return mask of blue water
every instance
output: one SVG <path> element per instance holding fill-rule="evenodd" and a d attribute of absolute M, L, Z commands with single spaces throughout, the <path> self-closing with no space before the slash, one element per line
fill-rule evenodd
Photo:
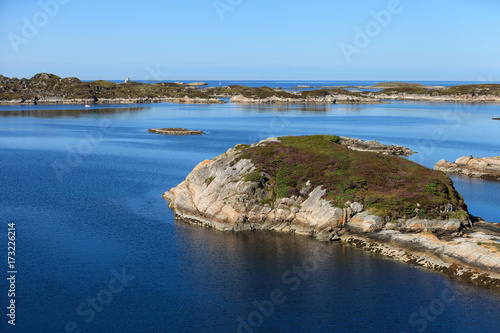
<path fill-rule="evenodd" d="M 0 216 L 5 232 L 9 221 L 16 222 L 17 306 L 16 328 L 9 326 L 4 313 L 0 332 L 62 332 L 80 329 L 84 332 L 238 332 L 247 332 L 249 327 L 255 332 L 415 332 L 420 329 L 427 332 L 497 332 L 500 318 L 500 294 L 495 291 L 474 287 L 438 274 L 348 247 L 320 242 L 301 236 L 266 233 L 225 233 L 177 222 L 160 194 L 181 182 L 198 162 L 212 158 L 238 143 L 252 143 L 270 136 L 326 133 L 342 135 L 407 146 L 420 153 L 410 158 L 429 167 L 442 158 L 452 160 L 463 155 L 498 156 L 500 151 L 500 122 L 490 118 L 500 116 L 500 105 L 470 105 L 397 102 L 385 105 L 271 106 L 157 104 L 153 105 L 99 106 L 86 109 L 82 106 L 0 106 Z M 493 222 L 500 222 L 500 183 L 452 176 L 472 213 Z M 152 127 L 184 127 L 206 131 L 204 136 L 174 137 L 146 133 Z M 1 303 L 6 308 L 8 286 L 4 279 Z M 114 275 L 126 275 L 123 286 Z M 268 306 L 275 295 L 281 302 Z M 263 303 L 265 315 L 255 312 Z M 6 238 L 1 248 L 7 252 Z"/>

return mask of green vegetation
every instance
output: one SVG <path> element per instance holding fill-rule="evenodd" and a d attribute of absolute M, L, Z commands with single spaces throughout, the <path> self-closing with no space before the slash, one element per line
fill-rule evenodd
<path fill-rule="evenodd" d="M 467 95 L 473 97 L 484 95 L 500 96 L 500 84 L 484 84 L 462 85 L 436 89 L 428 89 L 423 86 L 417 84 L 395 85 L 391 87 L 381 83 L 380 86 L 386 88 L 381 91 L 373 93 L 379 95 L 383 94 L 387 95 L 396 94 L 409 94 L 435 96 L 465 96 Z M 375 85 L 374 88 L 378 85 Z"/>
<path fill-rule="evenodd" d="M 220 87 L 208 88 L 203 90 L 206 94 L 212 95 L 230 97 L 234 96 L 241 95 L 247 98 L 262 99 L 275 96 L 285 98 L 297 98 L 301 97 L 288 92 L 282 91 L 277 91 L 271 88 L 267 87 L 249 87 L 237 85 L 232 85 L 225 87 Z"/>
<path fill-rule="evenodd" d="M 261 178 L 261 176 L 260 172 L 254 172 L 249 174 L 245 177 L 246 182 L 247 181 L 252 182 L 259 182 Z"/>
<path fill-rule="evenodd" d="M 340 137 L 336 135 L 329 136 L 329 141 L 337 144 L 341 144 L 340 143 L 341 138 Z"/>
<path fill-rule="evenodd" d="M 23 99 L 35 99 L 51 97 L 67 99 L 92 99 L 97 100 L 101 98 L 144 98 L 173 97 L 178 98 L 185 97 L 214 98 L 193 87 L 180 85 L 173 83 L 159 83 L 151 84 L 135 82 L 121 83 L 117 83 L 101 80 L 89 82 L 83 82 L 76 78 L 68 78 L 62 79 L 56 75 L 44 73 L 40 73 L 29 79 L 8 78 L 0 75 L 0 100 Z"/>
<path fill-rule="evenodd" d="M 487 242 L 477 242 L 477 245 L 492 249 L 498 251 L 500 251 L 500 245 L 499 243 Z"/>
<path fill-rule="evenodd" d="M 321 89 L 302 91 L 295 93 L 284 91 L 280 91 L 267 87 L 249 87 L 237 85 L 232 85 L 225 87 L 218 87 L 203 89 L 204 92 L 211 95 L 229 97 L 241 95 L 247 98 L 259 99 L 263 99 L 271 97 L 275 97 L 295 99 L 325 97 L 333 94 L 350 96 L 355 97 L 361 97 L 360 93 L 342 89 Z"/>
<path fill-rule="evenodd" d="M 326 89 L 315 89 L 296 92 L 283 91 L 264 86 L 260 87 L 249 87 L 238 85 L 200 89 L 196 87 L 169 82 L 163 82 L 151 84 L 137 82 L 117 83 L 101 80 L 89 82 L 83 82 L 74 77 L 62 78 L 54 74 L 40 73 L 29 79 L 10 78 L 0 75 L 0 100 L 28 100 L 35 101 L 42 98 L 52 98 L 73 100 L 78 99 L 88 99 L 92 100 L 121 98 L 125 99 L 148 98 L 180 98 L 187 97 L 192 98 L 213 99 L 217 97 L 232 97 L 238 95 L 253 99 L 263 99 L 274 97 L 289 99 L 310 99 L 326 97 L 332 95 L 340 95 L 352 97 L 352 99 L 369 96 L 401 94 L 410 94 L 430 96 L 470 96 L 474 97 L 485 95 L 500 96 L 500 84 L 482 84 L 454 86 L 440 89 L 434 88 L 427 88 L 419 84 L 392 82 L 380 83 L 371 87 L 375 88 L 380 87 L 383 91 L 373 92 L 356 92 L 340 88 Z"/>
<path fill-rule="evenodd" d="M 206 179 L 205 180 L 205 184 L 210 185 L 215 178 L 216 177 L 212 176 Z"/>
<path fill-rule="evenodd" d="M 325 96 L 332 95 L 343 95 L 355 97 L 359 97 L 363 95 L 359 92 L 355 92 L 340 88 L 336 88 L 334 89 L 322 89 L 312 90 L 302 91 L 299 93 L 301 98 L 327 97 Z"/>
<path fill-rule="evenodd" d="M 434 94 L 437 95 L 468 95 L 472 96 L 472 95 L 476 96 L 487 95 L 500 96 L 500 84 L 474 84 L 472 85 L 465 85 L 453 86 L 435 91 Z"/>
<path fill-rule="evenodd" d="M 384 94 L 388 95 L 397 94 L 413 94 L 426 95 L 431 93 L 428 89 L 421 87 L 417 87 L 410 86 L 406 87 L 401 87 L 387 88 L 380 91 L 373 93 L 377 95 Z"/>
<path fill-rule="evenodd" d="M 309 179 L 313 187 L 322 186 L 326 192 L 324 197 L 337 207 L 343 207 L 346 201 L 355 201 L 363 203 L 371 212 L 382 217 L 389 216 L 394 219 L 419 216 L 423 218 L 464 218 L 468 217 L 467 208 L 460 194 L 454 189 L 452 181 L 446 174 L 429 169 L 403 158 L 383 155 L 370 152 L 353 151 L 330 140 L 335 136 L 315 135 L 314 136 L 282 137 L 280 143 L 274 142 L 261 146 L 249 147 L 242 150 L 239 158 L 250 158 L 259 170 L 249 175 L 249 179 L 257 179 L 256 174 L 263 172 L 271 176 L 268 183 L 273 199 L 301 195 L 300 191 Z M 455 212 L 441 213 L 445 205 L 450 203 L 456 208 Z"/>
<path fill-rule="evenodd" d="M 424 87 L 420 84 L 415 83 L 395 82 L 380 82 L 370 87 L 375 88 L 389 88 L 408 87 Z"/>
<path fill-rule="evenodd" d="M 244 144 L 239 144 L 235 146 L 235 150 L 239 151 L 240 150 L 250 147 L 250 145 Z"/>

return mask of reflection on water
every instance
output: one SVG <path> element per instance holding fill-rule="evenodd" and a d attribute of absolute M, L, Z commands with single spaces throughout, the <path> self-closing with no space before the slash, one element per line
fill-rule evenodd
<path fill-rule="evenodd" d="M 0 183 L 0 216 L 5 221 L 16 220 L 19 230 L 19 290 L 19 332 L 63 332 L 68 321 L 75 321 L 83 332 L 236 332 L 238 326 L 237 317 L 247 318 L 256 308 L 253 301 L 267 301 L 274 289 L 282 290 L 287 299 L 253 332 L 416 331 L 409 320 L 412 313 L 428 307 L 449 282 L 458 287 L 461 283 L 448 280 L 445 276 L 355 249 L 295 235 L 251 232 L 239 233 L 221 232 L 177 222 L 161 194 L 180 183 L 201 160 L 214 158 L 238 143 L 252 143 L 269 136 L 332 133 L 407 146 L 426 155 L 419 160 L 429 168 L 441 158 L 451 159 L 472 153 L 476 156 L 499 153 L 498 124 L 490 121 L 496 109 L 486 106 L 470 109 L 474 115 L 457 130 L 455 121 L 442 117 L 451 107 L 399 103 L 379 105 L 192 105 L 170 104 L 85 107 L 79 106 L 0 107 L 0 173 L 5 174 Z M 463 291 L 427 329 L 437 332 L 488 332 L 499 319 L 499 296 L 480 288 Z M 456 177 L 456 183 L 473 214 L 497 222 L 500 216 L 500 183 L 473 181 L 462 182 Z M 113 277 L 110 271 L 123 269 L 137 278 L 88 324 L 76 311 L 78 305 L 99 293 Z M 155 135 L 145 131 L 154 127 L 182 127 L 204 130 L 208 135 L 183 137 Z M 294 270 L 314 255 L 316 249 L 329 254 L 302 278 Z M 446 140 L 422 146 L 421 142 L 432 137 L 432 131 L 437 125 L 447 134 Z M 61 182 L 56 176 L 55 160 L 67 166 Z M 103 132 L 101 117 L 96 121 L 95 111 L 112 126 Z M 8 300 L 5 292 L 0 298 L 3 305 Z M 1 321 L 0 332 L 5 330 L 6 321 Z M 300 282 L 296 290 L 290 288 Z"/>
<path fill-rule="evenodd" d="M 47 118 L 72 117 L 77 117 L 93 115 L 105 115 L 125 113 L 131 113 L 145 110 L 151 107 L 96 107 L 86 108 L 82 106 L 79 108 L 53 109 L 34 110 L 32 109 L 22 110 L 0 110 L 0 117 L 24 117 Z"/>
<path fill-rule="evenodd" d="M 240 109 L 245 112 L 251 112 L 264 113 L 275 112 L 280 113 L 294 111 L 306 112 L 315 113 L 326 113 L 332 111 L 333 104 L 288 104 L 284 103 L 274 104 L 243 104 L 238 103 L 234 104 L 230 104 L 229 107 L 236 107 Z"/>

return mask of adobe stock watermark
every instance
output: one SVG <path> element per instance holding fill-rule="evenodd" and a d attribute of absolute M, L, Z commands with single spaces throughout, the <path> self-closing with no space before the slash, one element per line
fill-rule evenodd
<path fill-rule="evenodd" d="M 471 117 L 471 113 L 465 111 L 465 105 L 460 103 L 459 111 L 449 111 L 443 114 L 443 119 L 452 126 L 445 128 L 440 126 L 433 129 L 429 138 L 425 140 L 416 140 L 416 144 L 418 152 L 414 161 L 420 164 L 424 164 L 425 160 L 437 151 L 438 147 L 449 139 L 449 133 L 458 131 L 463 125 L 465 121 Z"/>
<path fill-rule="evenodd" d="M 444 313 L 449 307 L 460 295 L 458 291 L 458 286 L 453 286 L 447 279 L 445 282 L 446 286 L 440 292 L 439 296 L 430 301 L 427 306 L 420 306 L 418 310 L 414 312 L 409 316 L 408 321 L 412 328 L 410 332 L 424 333 L 430 325 L 436 321 L 438 317 Z M 402 331 L 399 333 L 410 333 L 407 331 Z M 460 288 L 467 289 L 465 286 Z"/>
<path fill-rule="evenodd" d="M 355 35 L 352 44 L 344 42 L 340 43 L 339 46 L 348 64 L 352 61 L 352 56 L 360 54 L 362 50 L 369 46 L 372 40 L 378 36 L 379 36 L 383 29 L 388 27 L 392 23 L 393 17 L 402 13 L 404 8 L 400 0 L 389 0 L 385 9 L 378 11 L 370 11 L 370 15 L 374 19 L 367 22 L 363 28 L 356 26 L 354 28 Z M 410 1 L 412 0 L 405 0 Z"/>
<path fill-rule="evenodd" d="M 490 73 L 487 77 L 480 76 L 479 75 L 478 80 L 485 84 L 487 83 L 491 83 L 495 82 L 494 79 L 493 74 Z"/>
<path fill-rule="evenodd" d="M 468 102 L 463 102 L 459 103 L 453 103 L 454 107 L 450 110 L 443 114 L 443 120 L 452 126 L 446 128 L 440 126 L 433 129 L 429 138 L 425 140 L 418 140 L 415 142 L 419 153 L 415 157 L 415 162 L 422 164 L 425 162 L 428 157 L 435 153 L 438 147 L 448 140 L 450 133 L 455 133 L 462 128 L 466 121 L 472 117 L 472 113 L 466 109 L 471 104 Z M 479 76 L 478 78 L 481 84 L 485 84 L 494 82 L 493 74 L 489 74 L 487 77 Z"/>
<path fill-rule="evenodd" d="M 220 21 L 224 21 L 226 11 L 227 12 L 231 12 L 237 7 L 241 5 L 244 1 L 242 0 L 216 0 L 213 2 L 213 6 L 220 20 Z"/>
<path fill-rule="evenodd" d="M 169 77 L 170 73 L 161 71 L 159 63 L 158 65 L 157 63 L 154 69 L 150 66 L 149 65 L 145 67 L 145 69 L 147 73 L 142 80 L 146 81 L 151 80 L 157 81 L 161 81 L 165 80 Z"/>
<path fill-rule="evenodd" d="M 281 282 L 286 286 L 282 289 L 277 288 L 271 291 L 268 299 L 261 301 L 254 300 L 252 304 L 255 309 L 246 316 L 238 316 L 236 320 L 238 325 L 236 329 L 236 333 L 251 333 L 256 332 L 258 328 L 264 324 L 266 318 L 271 317 L 275 311 L 276 307 L 285 303 L 287 299 L 286 293 L 293 292 L 299 289 L 303 282 L 308 280 L 314 272 L 318 271 L 319 264 L 325 260 L 331 253 L 324 248 L 317 247 L 311 256 L 307 257 L 300 265 L 293 265 L 291 269 L 284 272 L 281 277 Z M 323 250 L 323 253 L 319 253 Z"/>
<path fill-rule="evenodd" d="M 267 127 L 262 127 L 258 133 L 257 138 L 253 135 L 248 136 L 249 142 L 255 142 L 256 138 L 258 141 L 272 137 L 276 137 L 286 129 L 290 124 L 290 118 L 294 118 L 296 115 L 286 115 L 280 114 L 280 115 L 272 117 L 269 122 Z"/>
<path fill-rule="evenodd" d="M 14 52 L 17 53 L 20 51 L 20 46 L 24 44 L 28 44 L 30 40 L 36 37 L 41 29 L 45 27 L 49 23 L 50 19 L 55 17 L 59 12 L 62 5 L 68 4 L 71 0 L 43 0 L 38 2 L 38 6 L 41 8 L 33 14 L 30 19 L 24 16 L 21 18 L 22 24 L 20 34 L 13 32 L 9 32 L 7 37 Z"/>
<path fill-rule="evenodd" d="M 104 311 L 105 307 L 112 303 L 116 295 L 121 293 L 136 277 L 127 273 L 124 267 L 121 272 L 114 270 L 110 271 L 114 277 L 109 280 L 105 288 L 102 289 L 97 292 L 94 297 L 88 297 L 85 301 L 80 303 L 75 309 L 76 313 L 83 321 L 80 325 L 74 321 L 69 321 L 65 324 L 64 331 L 66 333 L 80 333 L 83 331 L 80 327 L 84 324 L 89 324 L 93 322 L 97 315 L 96 313 L 100 313 Z"/>
<path fill-rule="evenodd" d="M 105 134 L 111 132 L 115 127 L 110 120 L 100 119 L 98 122 L 98 129 L 92 131 L 88 131 L 84 134 L 85 138 L 81 140 L 74 146 L 66 146 L 67 153 L 64 159 L 58 159 L 51 164 L 56 176 L 61 184 L 64 180 L 64 175 L 70 172 L 77 167 L 83 162 L 83 158 L 93 153 L 97 146 L 98 146 L 103 142 Z"/>

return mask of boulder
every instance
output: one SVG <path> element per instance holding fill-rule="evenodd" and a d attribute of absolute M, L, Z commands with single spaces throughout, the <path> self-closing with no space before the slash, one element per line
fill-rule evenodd
<path fill-rule="evenodd" d="M 383 225 L 382 218 L 378 217 L 379 216 L 372 215 L 368 212 L 363 212 L 358 214 L 357 214 L 347 223 L 348 227 L 352 228 L 356 230 L 364 233 L 378 231 L 382 229 Z"/>

